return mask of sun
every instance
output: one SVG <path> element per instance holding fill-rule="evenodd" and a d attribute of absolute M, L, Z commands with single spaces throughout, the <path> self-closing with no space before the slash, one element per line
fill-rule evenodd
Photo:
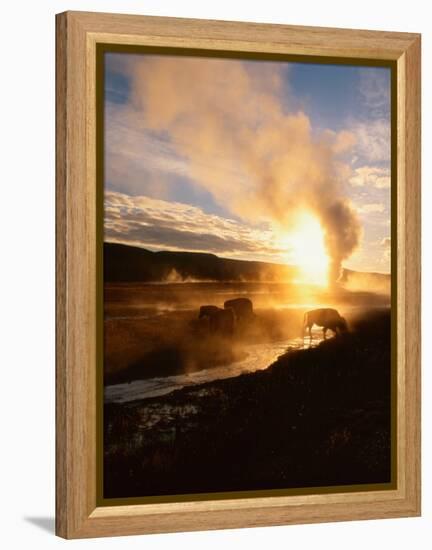
<path fill-rule="evenodd" d="M 328 282 L 329 262 L 329 258 L 326 251 L 324 240 L 324 232 L 318 219 L 311 213 L 306 211 L 299 214 L 295 225 L 292 231 L 281 236 L 280 244 L 287 249 L 287 261 L 297 266 L 300 270 L 301 281 L 300 282 L 325 286 Z"/>

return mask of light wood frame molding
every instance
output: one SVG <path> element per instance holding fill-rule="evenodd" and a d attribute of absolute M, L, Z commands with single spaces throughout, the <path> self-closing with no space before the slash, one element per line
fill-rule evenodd
<path fill-rule="evenodd" d="M 415 516 L 420 512 L 420 34 L 339 29 L 77 12 L 57 14 L 56 96 L 57 100 L 56 193 L 56 463 L 56 533 L 61 537 L 72 538 L 334 521 Z M 96 423 L 95 406 L 96 384 L 96 134 L 96 46 L 100 43 L 254 52 L 395 61 L 397 69 L 397 321 L 397 487 L 393 490 L 149 504 L 109 506 L 96 506 Z"/>

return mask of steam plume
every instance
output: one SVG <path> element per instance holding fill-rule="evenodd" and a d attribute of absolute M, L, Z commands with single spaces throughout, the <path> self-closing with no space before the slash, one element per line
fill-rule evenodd
<path fill-rule="evenodd" d="M 182 58 L 158 56 L 135 57 L 130 67 L 132 79 L 131 116 L 139 117 L 144 130 L 166 134 L 180 155 L 188 160 L 191 176 L 198 185 L 203 186 L 214 196 L 215 200 L 243 219 L 256 223 L 266 222 L 279 229 L 288 230 L 295 225 L 297 212 L 310 209 L 318 217 L 325 233 L 325 243 L 331 262 L 331 280 L 337 279 L 343 260 L 349 257 L 359 243 L 360 225 L 354 210 L 342 195 L 338 154 L 353 145 L 353 136 L 348 132 L 333 133 L 329 131 L 314 134 L 308 117 L 301 111 L 293 112 L 287 100 L 286 85 L 281 64 L 218 59 Z"/>

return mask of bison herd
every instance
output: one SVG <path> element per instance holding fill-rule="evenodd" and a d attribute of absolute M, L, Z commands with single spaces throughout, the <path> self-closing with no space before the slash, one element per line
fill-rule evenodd
<path fill-rule="evenodd" d="M 255 317 L 252 301 L 247 298 L 236 298 L 225 301 L 223 308 L 213 305 L 204 305 L 200 307 L 198 318 L 199 322 L 207 325 L 210 332 L 228 336 L 232 335 L 235 331 L 237 325 L 247 326 Z M 307 332 L 312 342 L 312 327 L 317 326 L 322 328 L 324 341 L 326 339 L 327 331 L 330 330 L 336 335 L 346 332 L 348 328 L 345 318 L 341 316 L 337 310 L 330 308 L 321 308 L 305 312 L 303 322 L 303 339 Z"/>
<path fill-rule="evenodd" d="M 252 300 L 246 298 L 236 298 L 224 302 L 224 309 L 214 305 L 201 305 L 198 317 L 200 321 L 208 323 L 209 331 L 227 335 L 233 334 L 236 326 L 238 323 L 242 324 L 250 322 L 254 317 Z"/>

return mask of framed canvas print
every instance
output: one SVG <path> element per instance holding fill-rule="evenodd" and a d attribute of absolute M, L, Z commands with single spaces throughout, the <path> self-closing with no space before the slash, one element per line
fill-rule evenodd
<path fill-rule="evenodd" d="M 420 504 L 420 36 L 416 34 L 316 28 L 74 12 L 57 15 L 57 508 L 57 535 L 70 538 L 419 515 Z"/>

